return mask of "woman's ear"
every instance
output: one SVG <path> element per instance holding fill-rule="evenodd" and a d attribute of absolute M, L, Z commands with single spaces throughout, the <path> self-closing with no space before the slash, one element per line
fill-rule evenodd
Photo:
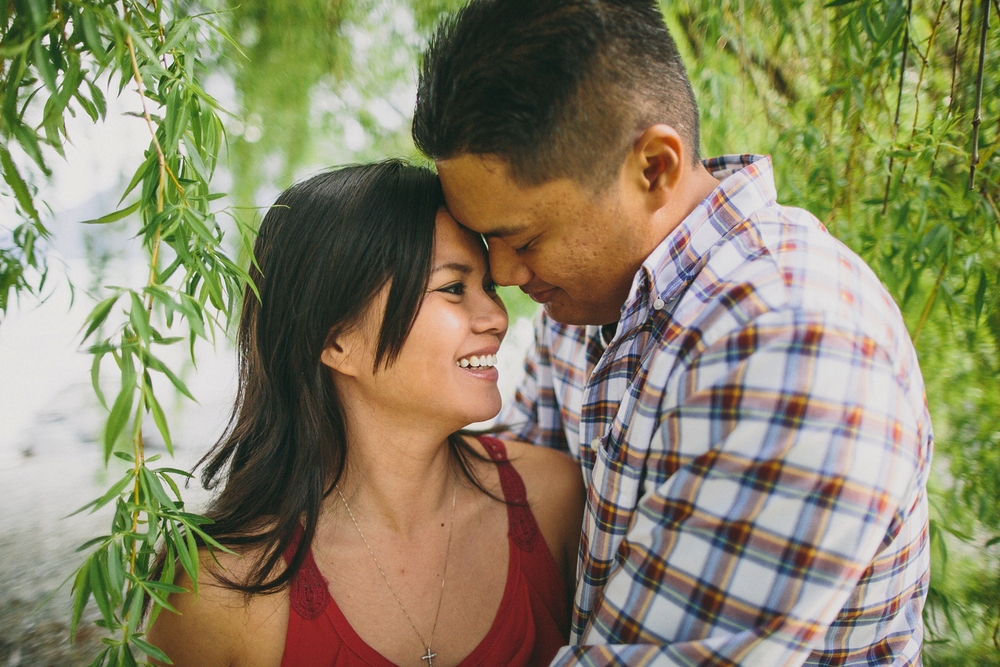
<path fill-rule="evenodd" d="M 359 354 L 364 341 L 354 332 L 328 337 L 327 344 L 321 354 L 321 362 L 326 366 L 342 375 L 353 376 L 357 375 L 359 370 L 358 359 L 364 355 Z"/>

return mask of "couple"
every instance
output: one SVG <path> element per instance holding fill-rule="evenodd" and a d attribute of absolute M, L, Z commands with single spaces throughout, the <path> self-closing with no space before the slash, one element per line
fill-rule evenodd
<path fill-rule="evenodd" d="M 922 610 L 929 577 L 926 485 L 933 439 L 915 354 L 898 310 L 873 273 L 807 212 L 778 205 L 769 157 L 698 158 L 698 113 L 680 58 L 653 0 L 475 0 L 438 29 L 423 61 L 413 131 L 417 146 L 435 160 L 438 174 L 393 162 L 340 169 L 292 187 L 266 215 L 255 250 L 260 301 L 248 293 L 240 333 L 240 390 L 231 427 L 205 466 L 205 481 L 224 485 L 210 509 L 212 534 L 239 555 L 203 556 L 198 593 L 175 594 L 148 634 L 179 665 L 920 665 Z M 499 411 L 494 358 L 508 323 L 493 283 L 516 285 L 545 305 L 515 401 L 500 417 L 503 440 L 458 431 Z"/>

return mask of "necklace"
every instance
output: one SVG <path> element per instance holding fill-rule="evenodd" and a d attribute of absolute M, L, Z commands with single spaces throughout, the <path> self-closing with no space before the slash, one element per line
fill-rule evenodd
<path fill-rule="evenodd" d="M 427 652 L 420 659 L 427 662 L 427 667 L 432 667 L 434 658 L 438 654 L 432 653 L 431 648 L 441 608 L 451 542 L 454 525 L 455 510 L 457 494 L 457 485 L 455 483 L 453 493 L 450 524 L 440 594 L 429 640 L 425 641 L 393 588 L 375 555 L 339 486 L 335 487 L 350 517 L 383 579 L 412 628 Z"/>

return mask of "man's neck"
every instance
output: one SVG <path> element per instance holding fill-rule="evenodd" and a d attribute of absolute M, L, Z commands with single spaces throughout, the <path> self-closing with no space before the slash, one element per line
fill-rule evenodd
<path fill-rule="evenodd" d="M 655 247 L 674 231 L 718 186 L 720 183 L 699 161 L 698 165 L 689 170 L 678 183 L 675 189 L 675 195 L 659 213 L 653 232 L 656 239 Z"/>

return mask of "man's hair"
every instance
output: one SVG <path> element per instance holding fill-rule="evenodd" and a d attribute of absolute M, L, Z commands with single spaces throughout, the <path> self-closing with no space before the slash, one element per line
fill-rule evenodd
<path fill-rule="evenodd" d="M 698 159 L 699 134 L 697 105 L 683 64 L 655 0 L 475 0 L 437 26 L 425 55 L 420 74 L 412 132 L 416 146 L 431 159 L 442 160 L 465 154 L 493 154 L 506 162 L 515 181 L 534 186 L 563 176 L 601 188 L 614 178 L 637 134 L 654 124 L 667 124 L 677 129 L 694 161 Z"/>

